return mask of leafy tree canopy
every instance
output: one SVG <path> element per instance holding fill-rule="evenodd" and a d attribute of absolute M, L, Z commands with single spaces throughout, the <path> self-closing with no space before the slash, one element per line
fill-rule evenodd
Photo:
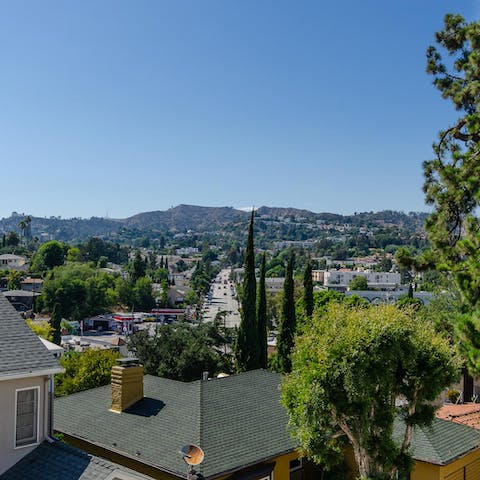
<path fill-rule="evenodd" d="M 221 353 L 220 349 L 223 339 L 214 325 L 210 324 L 202 326 L 192 326 L 187 323 L 178 323 L 157 327 L 155 335 L 151 336 L 147 331 L 143 330 L 129 337 L 128 342 L 128 347 L 140 360 L 144 367 L 146 373 L 176 380 L 187 381 L 198 380 L 202 378 L 202 373 L 207 371 L 212 375 L 222 372 L 230 372 L 232 367 L 230 356 Z"/>
<path fill-rule="evenodd" d="M 435 158 L 424 163 L 424 190 L 427 202 L 434 208 L 426 223 L 428 238 L 432 246 L 430 265 L 438 270 L 452 272 L 460 289 L 464 302 L 474 311 L 471 316 L 466 315 L 459 324 L 463 338 L 468 365 L 474 373 L 480 373 L 480 333 L 480 261 L 478 254 L 480 247 L 480 220 L 478 215 L 480 198 L 480 22 L 467 23 L 460 15 L 447 14 L 445 18 L 443 29 L 436 34 L 436 46 L 430 46 L 427 52 L 427 72 L 433 76 L 433 82 L 444 98 L 451 101 L 460 115 L 454 124 L 439 134 L 439 140 L 434 145 Z M 449 57 L 446 63 L 442 57 L 445 52 Z"/>
<path fill-rule="evenodd" d="M 52 269 L 57 266 L 63 265 L 65 261 L 65 257 L 68 251 L 68 247 L 60 242 L 52 240 L 41 245 L 33 258 L 31 266 L 31 270 L 35 272 L 44 272 Z"/>
<path fill-rule="evenodd" d="M 57 314 L 68 319 L 80 320 L 87 316 L 106 312 L 116 303 L 117 297 L 115 290 L 115 278 L 105 273 L 101 272 L 86 264 L 74 263 L 68 265 L 57 267 L 48 275 L 44 283 L 41 301 L 44 308 L 51 312 L 57 303 Z"/>
<path fill-rule="evenodd" d="M 30 329 L 38 336 L 50 341 L 53 341 L 53 336 L 54 330 L 48 321 L 43 320 L 34 322 L 31 318 L 27 318 L 26 322 Z"/>
<path fill-rule="evenodd" d="M 20 239 L 17 233 L 13 231 L 10 231 L 5 237 L 4 246 L 18 246 L 20 243 Z"/>
<path fill-rule="evenodd" d="M 409 450 L 413 426 L 427 424 L 433 419 L 433 408 L 430 404 L 444 388 L 458 378 L 459 363 L 454 351 L 446 339 L 437 335 L 431 324 L 418 322 L 411 313 L 390 305 L 354 308 L 338 304 L 331 304 L 323 317 L 315 315 L 312 323 L 296 341 L 291 374 L 286 376 L 282 385 L 282 401 L 288 412 L 291 431 L 302 452 L 315 461 L 330 468 L 343 458 L 345 443 L 352 445 L 361 479 L 393 479 L 398 471 L 403 476 L 411 466 Z M 399 444 L 392 439 L 393 423 L 396 416 L 406 422 L 405 436 Z M 398 409 L 394 403 L 399 396 L 405 400 L 404 406 Z"/>
<path fill-rule="evenodd" d="M 360 275 L 355 277 L 354 277 L 351 281 L 349 285 L 349 289 L 353 291 L 358 291 L 367 290 L 369 289 L 368 284 L 366 277 Z"/>
<path fill-rule="evenodd" d="M 55 375 L 55 396 L 63 396 L 89 389 L 109 384 L 111 377 L 111 369 L 116 364 L 116 360 L 120 357 L 119 353 L 113 350 L 107 350 L 89 349 L 82 353 L 78 352 L 67 352 L 61 357 L 60 362 L 61 366 L 67 370 L 62 374 Z"/>

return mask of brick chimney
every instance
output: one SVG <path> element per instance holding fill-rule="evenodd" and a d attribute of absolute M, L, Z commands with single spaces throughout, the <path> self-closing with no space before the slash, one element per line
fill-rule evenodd
<path fill-rule="evenodd" d="M 143 398 L 143 367 L 136 358 L 123 358 L 117 360 L 118 365 L 112 366 L 111 379 L 111 406 L 110 411 L 120 413 L 138 401 Z"/>

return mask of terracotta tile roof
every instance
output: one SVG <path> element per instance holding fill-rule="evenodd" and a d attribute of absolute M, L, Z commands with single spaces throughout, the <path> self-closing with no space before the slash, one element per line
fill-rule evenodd
<path fill-rule="evenodd" d="M 480 404 L 472 403 L 466 403 L 468 404 L 449 405 L 445 405 L 436 412 L 436 416 L 439 418 L 452 421 L 458 423 L 472 427 L 480 430 Z"/>

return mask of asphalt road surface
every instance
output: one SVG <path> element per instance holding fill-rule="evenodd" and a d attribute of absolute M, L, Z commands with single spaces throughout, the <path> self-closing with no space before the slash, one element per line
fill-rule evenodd
<path fill-rule="evenodd" d="M 240 315 L 238 310 L 239 306 L 236 297 L 236 291 L 233 282 L 229 281 L 230 269 L 222 269 L 212 284 L 210 290 L 211 294 L 211 298 L 207 299 L 203 306 L 203 321 L 213 321 L 218 313 L 223 312 L 227 312 L 224 316 L 224 325 L 229 328 L 238 327 L 240 323 Z"/>

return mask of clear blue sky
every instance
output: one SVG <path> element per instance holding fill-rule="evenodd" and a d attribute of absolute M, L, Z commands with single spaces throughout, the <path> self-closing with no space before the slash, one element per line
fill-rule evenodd
<path fill-rule="evenodd" d="M 142 211 L 162 210 L 181 203 L 211 206 L 287 206 L 342 213 L 387 209 L 424 210 L 421 161 L 429 158 L 438 130 L 452 123 L 458 114 L 440 97 L 425 72 L 425 51 L 447 12 L 457 12 L 475 20 L 480 12 L 479 1 L 411 0 L 394 1 L 250 0 L 20 1 L 0 1 L 0 217 L 9 216 L 12 210 L 38 215 L 125 217 Z"/>

